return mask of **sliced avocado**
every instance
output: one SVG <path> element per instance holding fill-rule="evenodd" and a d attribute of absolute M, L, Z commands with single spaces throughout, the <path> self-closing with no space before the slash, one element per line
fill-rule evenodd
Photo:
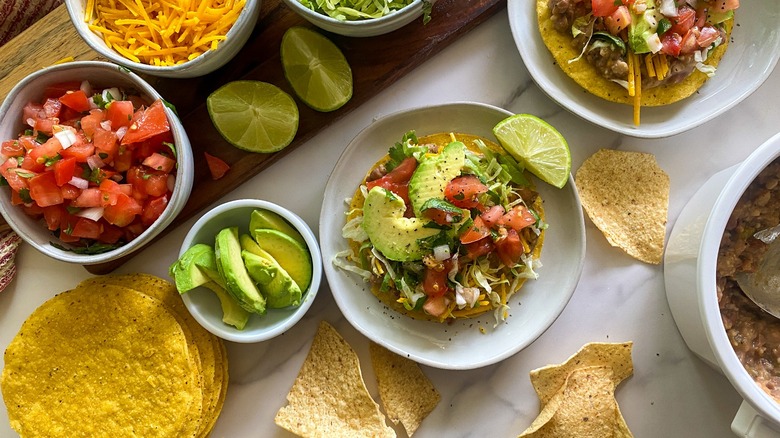
<path fill-rule="evenodd" d="M 202 285 L 205 287 L 213 291 L 217 296 L 220 301 L 223 314 L 222 321 L 227 324 L 233 326 L 239 330 L 243 330 L 245 327 L 250 317 L 250 313 L 248 312 L 238 304 L 226 290 L 213 281 L 210 281 Z"/>
<path fill-rule="evenodd" d="M 425 157 L 419 164 L 412 176 L 409 183 L 409 197 L 415 216 L 421 217 L 422 208 L 426 201 L 432 198 L 443 198 L 446 186 L 451 180 L 460 175 L 466 161 L 465 154 L 466 147 L 462 142 L 457 141 L 447 144 L 438 155 Z"/>
<path fill-rule="evenodd" d="M 169 274 L 173 279 L 179 293 L 184 293 L 210 281 L 210 278 L 205 275 L 197 266 L 196 261 L 204 258 L 208 259 L 214 252 L 213 248 L 205 244 L 196 244 L 191 247 L 174 263 L 169 267 Z"/>
<path fill-rule="evenodd" d="M 242 254 L 245 265 L 250 276 L 262 291 L 267 300 L 267 304 L 269 308 L 282 308 L 290 306 L 297 306 L 300 304 L 302 295 L 301 288 L 283 268 L 275 262 L 243 249 Z"/>
<path fill-rule="evenodd" d="M 302 245 L 307 245 L 301 234 L 281 216 L 274 212 L 264 209 L 256 209 L 251 214 L 249 227 L 250 233 L 257 229 L 271 229 L 279 231 L 291 237 L 297 241 Z"/>
<path fill-rule="evenodd" d="M 230 227 L 222 230 L 217 234 L 215 245 L 216 262 L 219 274 L 224 280 L 227 292 L 237 301 L 240 306 L 249 312 L 261 314 L 265 313 L 266 307 L 266 301 L 250 277 L 242 259 L 237 227 Z"/>
<path fill-rule="evenodd" d="M 404 200 L 383 188 L 376 186 L 369 191 L 364 202 L 363 217 L 362 225 L 374 247 L 390 260 L 401 261 L 408 261 L 421 260 L 426 251 L 420 246 L 418 240 L 430 237 L 439 233 L 440 229 L 424 227 L 429 221 L 413 218 L 403 217 L 406 209 Z"/>
<path fill-rule="evenodd" d="M 295 281 L 299 286 L 302 291 L 307 291 L 311 283 L 313 269 L 311 257 L 306 246 L 302 245 L 289 236 L 279 231 L 267 229 L 258 229 L 253 231 L 253 236 L 257 246 L 269 254 Z M 256 254 L 263 256 L 262 252 Z"/>
<path fill-rule="evenodd" d="M 713 24 L 718 24 L 726 21 L 734 17 L 734 10 L 729 10 L 725 12 L 721 12 L 714 9 L 716 8 L 709 8 L 708 11 L 707 21 Z"/>

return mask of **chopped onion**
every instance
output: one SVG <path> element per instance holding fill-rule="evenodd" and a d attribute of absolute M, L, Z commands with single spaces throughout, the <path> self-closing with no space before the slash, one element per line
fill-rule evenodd
<path fill-rule="evenodd" d="M 657 33 L 654 33 L 645 39 L 648 46 L 652 53 L 658 53 L 663 47 L 662 43 Z"/>
<path fill-rule="evenodd" d="M 35 120 L 32 118 L 27 118 L 26 121 L 27 125 L 31 127 L 35 127 Z"/>
<path fill-rule="evenodd" d="M 73 176 L 69 182 L 69 184 L 75 187 L 83 190 L 84 189 L 88 188 L 89 184 L 89 182 L 85 179 L 79 177 Z"/>
<path fill-rule="evenodd" d="M 113 87 L 103 90 L 102 95 L 104 101 L 109 101 L 109 100 L 108 96 L 110 92 L 111 98 L 110 100 L 120 100 L 122 99 L 122 95 L 121 91 L 117 88 Z"/>
<path fill-rule="evenodd" d="M 115 134 L 118 140 L 121 141 L 127 132 L 129 127 L 123 126 L 119 128 L 118 128 Z"/>
<path fill-rule="evenodd" d="M 174 190 L 175 182 L 175 176 L 171 174 L 169 174 L 167 180 L 167 186 L 168 190 L 172 192 Z"/>
<path fill-rule="evenodd" d="M 678 15 L 677 8 L 675 0 L 661 0 L 660 12 L 665 16 L 670 17 L 677 17 Z"/>
<path fill-rule="evenodd" d="M 101 158 L 97 155 L 93 155 L 87 158 L 87 163 L 89 167 L 93 170 L 97 168 L 101 168 L 105 166 L 105 164 Z"/>
<path fill-rule="evenodd" d="M 92 220 L 97 222 L 103 215 L 104 211 L 104 207 L 93 207 L 89 208 L 86 208 L 74 214 L 77 216 Z"/>
<path fill-rule="evenodd" d="M 105 120 L 100 123 L 101 128 L 102 128 L 105 130 L 110 131 L 112 127 L 111 124 L 112 123 L 108 120 Z"/>
<path fill-rule="evenodd" d="M 93 94 L 93 90 L 91 85 L 88 80 L 83 80 L 80 86 L 80 90 L 87 96 L 92 96 Z"/>
<path fill-rule="evenodd" d="M 64 129 L 58 132 L 54 132 L 54 136 L 61 144 L 63 149 L 67 149 L 78 141 L 76 134 L 72 130 L 68 129 Z"/>
<path fill-rule="evenodd" d="M 433 252 L 434 258 L 438 261 L 442 261 L 448 259 L 450 256 L 450 251 L 449 246 L 445 244 L 446 245 L 440 245 L 433 248 Z"/>
<path fill-rule="evenodd" d="M 686 3 L 692 7 L 693 9 L 697 9 L 698 4 L 698 0 L 686 0 Z"/>

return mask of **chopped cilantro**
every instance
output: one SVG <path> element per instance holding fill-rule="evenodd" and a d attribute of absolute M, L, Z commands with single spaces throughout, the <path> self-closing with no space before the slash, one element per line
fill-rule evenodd
<path fill-rule="evenodd" d="M 23 188 L 18 191 L 21 200 L 26 204 L 32 203 L 34 201 L 33 200 L 30 196 L 30 190 L 26 188 Z"/>

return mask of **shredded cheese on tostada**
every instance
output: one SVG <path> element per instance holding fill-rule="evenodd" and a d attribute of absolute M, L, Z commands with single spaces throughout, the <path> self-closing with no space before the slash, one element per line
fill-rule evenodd
<path fill-rule="evenodd" d="M 108 46 L 132 61 L 157 66 L 170 66 L 180 64 L 196 58 L 208 50 L 216 50 L 220 42 L 226 40 L 226 35 L 236 21 L 245 4 L 245 0 L 165 0 L 157 2 L 137 0 L 87 0 L 84 19 L 88 24 L 90 29 L 101 35 Z"/>

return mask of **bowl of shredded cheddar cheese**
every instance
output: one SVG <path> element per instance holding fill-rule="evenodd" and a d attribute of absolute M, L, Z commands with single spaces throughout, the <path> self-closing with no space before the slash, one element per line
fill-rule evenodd
<path fill-rule="evenodd" d="M 111 61 L 138 72 L 156 76 L 185 78 L 205 75 L 222 66 L 233 58 L 243 46 L 252 32 L 257 21 L 261 2 L 257 0 L 208 0 L 196 1 L 174 0 L 167 2 L 116 2 L 108 0 L 65 0 L 69 15 L 79 34 L 91 48 Z"/>

